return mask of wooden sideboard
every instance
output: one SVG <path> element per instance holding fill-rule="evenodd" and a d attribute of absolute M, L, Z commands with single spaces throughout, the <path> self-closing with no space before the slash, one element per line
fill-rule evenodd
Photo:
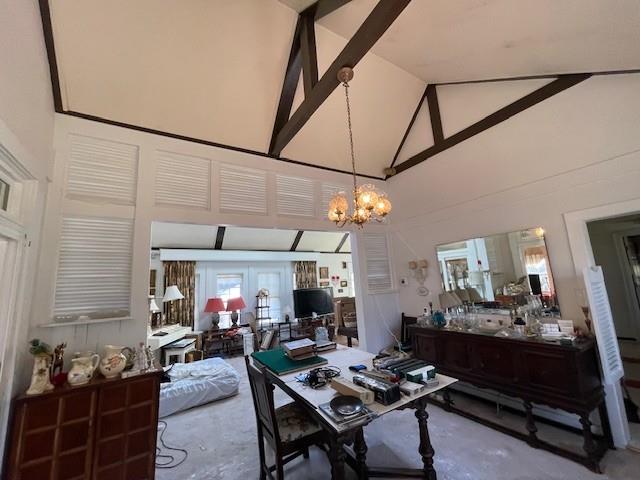
<path fill-rule="evenodd" d="M 82 479 L 139 480 L 154 479 L 160 378 L 161 372 L 152 372 L 124 379 L 95 379 L 86 385 L 74 387 L 68 386 L 60 387 L 42 395 L 17 397 L 14 401 L 4 475 L 7 480 L 78 480 Z"/>
<path fill-rule="evenodd" d="M 604 393 L 600 378 L 596 345 L 594 341 L 589 339 L 569 345 L 564 345 L 533 339 L 508 338 L 410 325 L 408 329 L 415 356 L 434 365 L 440 373 L 455 377 L 474 386 L 493 390 L 509 396 L 522 399 L 526 420 L 527 435 L 517 431 L 507 432 L 526 441 L 532 446 L 545 449 L 579 461 L 595 471 L 599 471 L 598 463 L 611 444 L 611 435 L 604 405 Z M 532 409 L 534 403 L 560 409 L 579 415 L 582 427 L 585 457 L 538 439 Z M 604 441 L 594 437 L 591 430 L 590 413 L 598 408 L 604 434 Z M 478 420 L 475 416 L 455 408 L 451 403 L 449 395 L 445 395 L 445 408 Z"/>

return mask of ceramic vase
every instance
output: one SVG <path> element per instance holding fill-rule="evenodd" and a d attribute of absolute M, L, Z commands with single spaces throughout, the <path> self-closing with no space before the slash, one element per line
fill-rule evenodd
<path fill-rule="evenodd" d="M 34 364 L 30 386 L 26 393 L 28 395 L 34 395 L 41 394 L 54 388 L 50 381 L 49 370 L 51 362 L 51 355 L 47 354 L 41 354 L 37 355 L 34 355 Z"/>
<path fill-rule="evenodd" d="M 79 356 L 71 360 L 72 364 L 72 367 L 69 372 L 67 378 L 69 384 L 73 386 L 83 385 L 89 382 L 93 376 L 93 374 L 98 365 L 100 360 L 98 355 L 95 353 L 89 356 Z"/>
<path fill-rule="evenodd" d="M 99 364 L 99 368 L 102 375 L 108 379 L 117 377 L 125 368 L 127 360 L 125 356 L 122 352 L 125 347 L 110 345 L 105 345 L 105 354 Z"/>

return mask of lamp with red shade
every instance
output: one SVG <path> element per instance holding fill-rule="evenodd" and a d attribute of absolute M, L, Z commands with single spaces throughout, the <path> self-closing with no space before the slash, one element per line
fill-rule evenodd
<path fill-rule="evenodd" d="M 205 307 L 204 312 L 208 313 L 212 313 L 211 320 L 212 322 L 211 327 L 213 330 L 217 330 L 219 326 L 220 317 L 219 312 L 226 310 L 223 300 L 220 298 L 217 297 L 208 299 Z"/>
<path fill-rule="evenodd" d="M 232 327 L 234 328 L 238 326 L 238 322 L 239 316 L 238 311 L 239 311 L 247 307 L 242 297 L 235 297 L 237 298 L 232 298 L 228 300 L 227 305 L 227 311 L 231 312 Z"/>

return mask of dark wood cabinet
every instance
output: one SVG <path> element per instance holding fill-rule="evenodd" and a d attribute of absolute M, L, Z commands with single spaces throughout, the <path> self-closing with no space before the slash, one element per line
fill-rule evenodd
<path fill-rule="evenodd" d="M 65 386 L 46 394 L 35 396 L 22 396 L 15 398 L 3 479 L 11 480 L 77 480 L 85 479 L 140 480 L 154 479 L 160 371 L 117 380 L 96 379 L 84 386 L 73 387 Z"/>
<path fill-rule="evenodd" d="M 532 339 L 507 338 L 409 325 L 408 329 L 415 356 L 433 364 L 439 372 L 476 386 L 496 391 L 509 396 L 522 399 L 526 418 L 528 434 L 521 435 L 516 432 L 509 432 L 524 439 L 534 446 L 542 447 L 581 462 L 598 471 L 598 461 L 611 443 L 608 422 L 604 405 L 604 393 L 600 378 L 596 345 L 594 341 L 589 339 L 569 345 L 563 345 Z M 579 415 L 583 428 L 585 456 L 577 456 L 546 444 L 537 438 L 532 409 L 533 403 L 551 406 Z M 596 442 L 591 432 L 590 413 L 599 408 L 605 442 Z M 453 411 L 457 410 L 447 401 L 445 407 Z M 458 411 L 466 416 L 474 417 L 467 413 Z"/>

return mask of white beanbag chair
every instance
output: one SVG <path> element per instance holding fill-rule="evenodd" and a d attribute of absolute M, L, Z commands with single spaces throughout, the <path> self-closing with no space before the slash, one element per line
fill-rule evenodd
<path fill-rule="evenodd" d="M 171 382 L 161 384 L 159 407 L 159 418 L 165 417 L 174 413 L 237 394 L 240 380 L 238 372 L 230 365 L 221 358 L 211 358 L 189 363 L 175 363 L 168 373 L 171 378 Z"/>

